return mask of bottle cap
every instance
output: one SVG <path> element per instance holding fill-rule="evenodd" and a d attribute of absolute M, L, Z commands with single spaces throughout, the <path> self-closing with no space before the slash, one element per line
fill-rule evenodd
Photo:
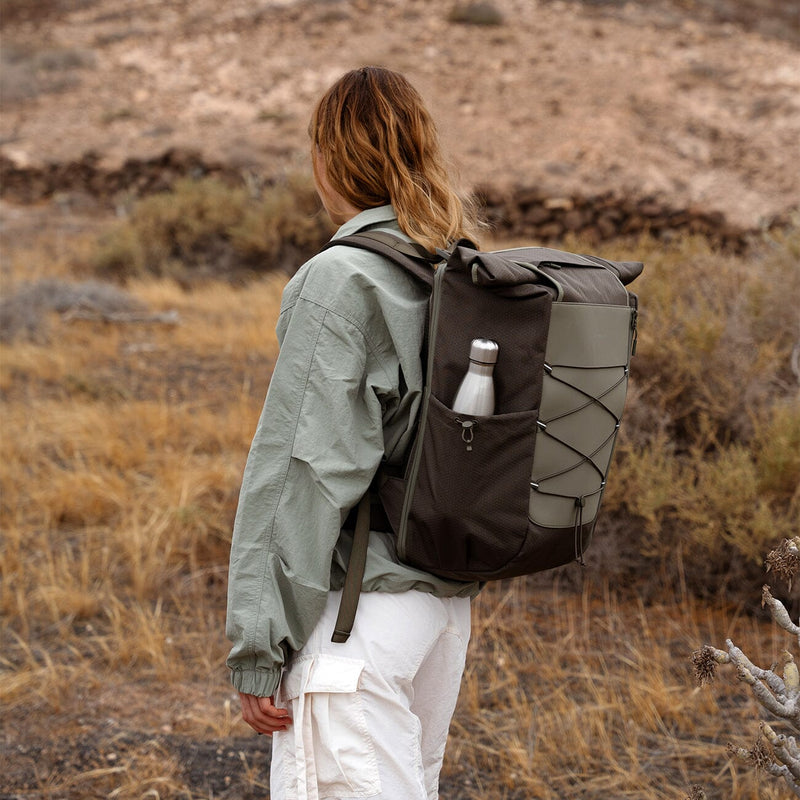
<path fill-rule="evenodd" d="M 485 339 L 474 339 L 471 344 L 470 353 L 470 360 L 485 364 L 494 364 L 497 360 L 499 347 L 497 343 L 491 340 Z"/>

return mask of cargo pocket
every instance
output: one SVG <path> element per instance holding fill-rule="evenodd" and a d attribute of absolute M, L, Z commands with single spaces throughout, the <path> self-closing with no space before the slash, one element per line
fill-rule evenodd
<path fill-rule="evenodd" d="M 380 781 L 375 749 L 366 724 L 359 682 L 364 666 L 364 661 L 323 654 L 317 654 L 298 658 L 283 677 L 278 700 L 289 705 L 294 723 L 284 735 L 283 757 L 287 760 L 282 766 L 285 778 L 287 797 L 291 800 L 322 800 L 341 797 L 366 798 L 380 794 Z"/>

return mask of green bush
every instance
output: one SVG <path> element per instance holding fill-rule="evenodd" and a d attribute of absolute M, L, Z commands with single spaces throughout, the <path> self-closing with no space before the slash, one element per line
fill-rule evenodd
<path fill-rule="evenodd" d="M 761 557 L 783 538 L 797 535 L 800 515 L 800 378 L 792 361 L 800 345 L 800 227 L 760 242 L 745 256 L 720 255 L 700 240 L 687 239 L 670 246 L 644 241 L 635 257 L 648 262 L 644 274 L 634 285 L 641 302 L 638 352 L 632 364 L 632 388 L 603 508 L 614 519 L 615 549 L 635 547 L 646 559 L 657 559 L 673 579 L 687 580 L 696 591 L 722 591 L 734 585 L 744 593 L 762 578 Z"/>
<path fill-rule="evenodd" d="M 283 182 L 270 185 L 255 194 L 245 185 L 232 186 L 216 178 L 186 179 L 177 182 L 171 191 L 148 196 L 137 201 L 128 216 L 98 242 L 89 267 L 95 274 L 120 279 L 146 275 L 169 276 L 186 283 L 203 278 L 238 280 L 250 274 L 279 269 L 291 271 L 316 251 L 329 236 L 331 231 L 310 179 L 292 176 Z"/>

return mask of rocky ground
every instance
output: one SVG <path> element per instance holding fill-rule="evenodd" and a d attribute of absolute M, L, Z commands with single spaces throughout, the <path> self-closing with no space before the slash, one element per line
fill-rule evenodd
<path fill-rule="evenodd" d="M 493 0 L 501 23 L 485 26 L 452 21 L 454 3 L 423 0 L 228 0 L 149 0 L 132 4 L 129 0 L 3 0 L 3 113 L 0 122 L 0 153 L 10 165 L 72 164 L 90 153 L 98 168 L 115 170 L 129 158 L 153 159 L 171 148 L 199 151 L 204 159 L 272 175 L 305 163 L 307 118 L 314 100 L 341 71 L 365 63 L 379 63 L 404 71 L 428 98 L 465 186 L 535 187 L 550 196 L 614 192 L 635 199 L 659 197 L 675 208 L 697 207 L 722 214 L 733 224 L 753 228 L 799 204 L 800 184 L 800 5 L 794 0 L 662 0 L 643 2 L 536 0 Z"/>

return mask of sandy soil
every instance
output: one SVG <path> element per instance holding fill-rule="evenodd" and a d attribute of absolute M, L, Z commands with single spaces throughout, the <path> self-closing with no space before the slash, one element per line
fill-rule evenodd
<path fill-rule="evenodd" d="M 677 208 L 692 205 L 723 212 L 732 223 L 749 227 L 800 202 L 800 4 L 792 0 L 657 0 L 653 2 L 494 0 L 505 22 L 494 26 L 458 24 L 447 19 L 453 3 L 422 0 L 227 0 L 144 0 L 90 0 L 68 3 L 57 0 L 5 0 L 3 98 L 0 151 L 20 165 L 71 161 L 92 150 L 111 168 L 130 156 L 151 157 L 175 146 L 200 149 L 207 158 L 275 174 L 305 161 L 307 114 L 321 91 L 344 70 L 365 63 L 380 63 L 404 71 L 428 98 L 465 185 L 539 186 L 552 193 L 620 191 L 636 196 L 660 195 Z"/>

